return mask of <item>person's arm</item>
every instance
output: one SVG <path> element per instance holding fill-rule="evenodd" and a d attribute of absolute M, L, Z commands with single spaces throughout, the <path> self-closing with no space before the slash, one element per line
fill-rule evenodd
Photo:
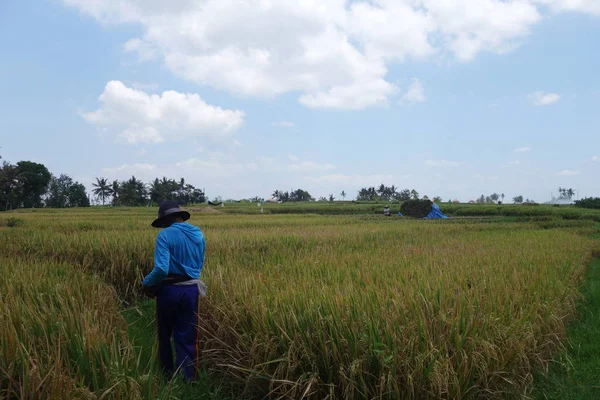
<path fill-rule="evenodd" d="M 154 258 L 155 266 L 149 275 L 146 276 L 143 281 L 143 286 L 148 287 L 158 286 L 162 281 L 167 276 L 169 272 L 170 254 L 168 244 L 165 235 L 159 234 L 156 240 L 156 244 Z"/>

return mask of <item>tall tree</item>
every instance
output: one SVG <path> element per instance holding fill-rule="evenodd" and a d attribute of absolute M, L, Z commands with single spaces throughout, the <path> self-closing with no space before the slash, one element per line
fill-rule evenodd
<path fill-rule="evenodd" d="M 410 193 L 412 198 L 413 199 L 418 200 L 419 198 L 419 194 L 414 188 L 413 191 L 412 189 Z"/>
<path fill-rule="evenodd" d="M 111 185 L 110 194 L 113 198 L 112 202 L 114 206 L 116 204 L 117 206 L 120 193 L 120 190 L 121 186 L 118 180 L 114 180 Z"/>
<path fill-rule="evenodd" d="M 405 189 L 401 191 L 398 196 L 397 195 L 399 201 L 407 201 L 411 199 L 411 192 L 409 189 Z"/>
<path fill-rule="evenodd" d="M 62 174 L 58 177 L 52 176 L 49 187 L 46 202 L 47 207 L 59 208 L 64 208 L 69 206 L 69 196 L 71 187 L 73 184 L 72 178 L 65 174 Z"/>
<path fill-rule="evenodd" d="M 185 179 L 182 177 L 179 182 L 179 195 L 182 196 L 185 189 Z"/>
<path fill-rule="evenodd" d="M 346 197 L 346 194 L 344 190 L 340 193 L 340 196 L 344 201 Z"/>
<path fill-rule="evenodd" d="M 95 188 L 91 191 L 96 197 L 101 199 L 103 207 L 105 204 L 105 200 L 111 193 L 111 188 L 106 178 L 100 178 L 96 177 L 96 182 L 91 185 Z"/>
<path fill-rule="evenodd" d="M 121 184 L 118 204 L 126 206 L 140 206 L 146 204 L 146 198 L 147 192 L 146 187 L 144 183 L 133 176 L 129 180 L 125 181 Z"/>
<path fill-rule="evenodd" d="M 523 201 L 523 197 L 522 195 L 518 195 L 518 196 L 513 197 L 513 202 L 516 203 L 522 203 Z"/>
<path fill-rule="evenodd" d="M 21 183 L 20 187 L 22 192 L 20 194 L 22 206 L 26 208 L 39 207 L 42 205 L 42 196 L 46 193 L 51 177 L 51 175 L 47 168 L 42 164 L 28 161 L 21 161 L 17 163 L 18 175 L 18 179 Z"/>
<path fill-rule="evenodd" d="M 84 185 L 78 182 L 74 182 L 71 186 L 68 191 L 68 207 L 90 207 L 90 202 Z"/>
<path fill-rule="evenodd" d="M 18 178 L 18 167 L 5 161 L 4 161 L 0 170 L 0 206 L 5 210 L 10 210 L 19 207 L 21 203 L 19 194 L 21 191 L 20 187 L 21 183 Z"/>

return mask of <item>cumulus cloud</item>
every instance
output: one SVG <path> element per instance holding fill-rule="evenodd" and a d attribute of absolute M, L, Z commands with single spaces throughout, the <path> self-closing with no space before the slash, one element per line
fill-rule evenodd
<path fill-rule="evenodd" d="M 560 95 L 555 93 L 550 93 L 540 91 L 532 93 L 528 96 L 531 103 L 535 106 L 547 106 L 555 103 L 560 100 Z"/>
<path fill-rule="evenodd" d="M 119 139 L 129 144 L 146 143 L 159 143 L 169 140 L 174 140 L 186 137 L 199 137 L 211 139 L 217 141 L 230 137 L 244 122 L 244 112 L 237 110 L 230 110 L 210 105 L 203 101 L 198 94 L 189 94 L 172 91 L 165 91 L 161 95 L 148 93 L 128 87 L 120 81 L 109 81 L 99 99 L 100 107 L 97 111 L 82 113 L 83 118 L 103 131 L 115 133 Z"/>
<path fill-rule="evenodd" d="M 425 161 L 425 166 L 430 167 L 454 167 L 458 166 L 462 164 L 461 162 L 452 161 L 444 160 L 429 160 Z"/>
<path fill-rule="evenodd" d="M 413 79 L 412 83 L 409 87 L 407 91 L 402 97 L 403 101 L 409 103 L 417 103 L 426 101 L 426 97 L 424 91 L 422 83 L 417 79 Z"/>
<path fill-rule="evenodd" d="M 594 161 L 600 161 L 600 156 L 593 156 L 592 159 Z"/>
<path fill-rule="evenodd" d="M 170 71 L 187 80 L 226 90 L 237 95 L 270 97 L 289 92 L 299 93 L 299 101 L 307 107 L 354 109 L 387 105 L 390 98 L 399 93 L 397 86 L 386 80 L 389 64 L 407 61 L 449 56 L 464 62 L 472 60 L 481 52 L 505 53 L 519 46 L 547 10 L 598 13 L 597 0 L 378 0 L 349 2 L 345 0 L 296 1 L 178 0 L 169 1 L 149 0 L 94 1 L 86 0 L 62 0 L 65 4 L 74 7 L 106 24 L 128 23 L 140 26 L 144 34 L 129 39 L 124 45 L 124 51 L 137 54 L 140 60 L 160 59 Z"/>
<path fill-rule="evenodd" d="M 522 153 L 531 151 L 531 148 L 527 146 L 522 146 L 524 147 L 519 147 L 514 149 L 514 152 L 517 153 Z"/>
<path fill-rule="evenodd" d="M 555 175 L 560 176 L 571 176 L 578 175 L 579 173 L 578 171 L 566 170 L 562 170 Z"/>

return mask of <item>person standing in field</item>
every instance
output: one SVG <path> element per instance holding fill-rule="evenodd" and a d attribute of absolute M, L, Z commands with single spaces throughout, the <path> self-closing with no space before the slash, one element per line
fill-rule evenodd
<path fill-rule="evenodd" d="M 205 240 L 202 231 L 197 227 L 184 222 L 190 218 L 189 212 L 182 210 L 175 201 L 165 201 L 160 204 L 157 218 L 151 225 L 156 228 L 164 228 L 157 236 L 154 257 L 154 269 L 143 279 L 143 292 L 151 298 L 156 298 L 156 315 L 158 335 L 160 363 L 164 373 L 170 378 L 176 370 L 182 371 L 185 381 L 195 381 L 197 371 L 199 322 L 198 311 L 199 297 L 206 295 L 206 285 L 199 280 L 205 257 Z M 176 364 L 174 369 L 171 339 L 175 342 Z"/>

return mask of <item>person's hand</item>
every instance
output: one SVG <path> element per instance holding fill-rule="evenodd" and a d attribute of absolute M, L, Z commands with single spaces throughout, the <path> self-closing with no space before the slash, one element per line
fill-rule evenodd
<path fill-rule="evenodd" d="M 156 298 L 156 294 L 157 288 L 155 287 L 142 286 L 142 290 L 145 296 L 146 296 L 153 299 Z"/>

